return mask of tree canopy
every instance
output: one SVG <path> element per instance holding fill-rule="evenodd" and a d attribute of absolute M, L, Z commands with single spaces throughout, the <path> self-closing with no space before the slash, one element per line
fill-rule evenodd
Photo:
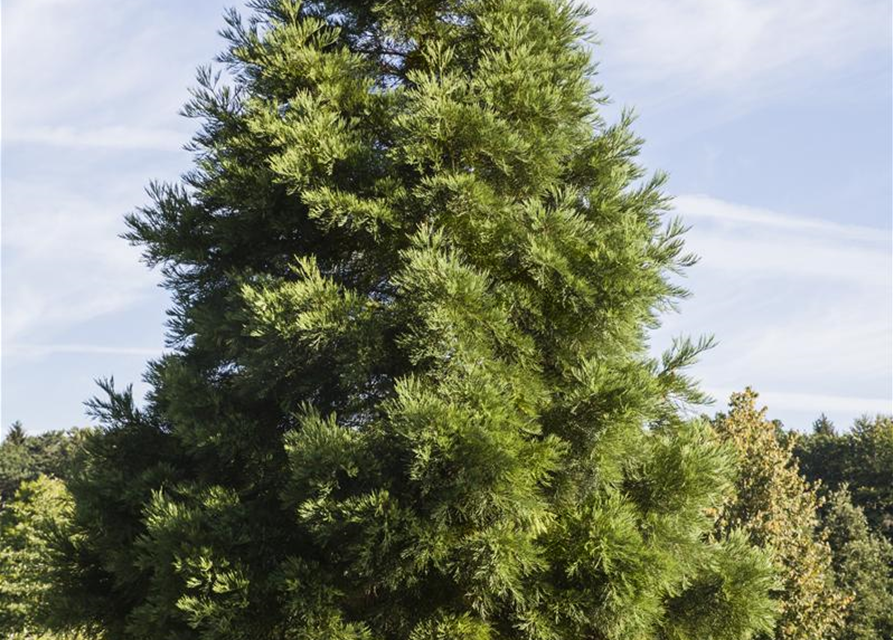
<path fill-rule="evenodd" d="M 823 528 L 833 552 L 835 575 L 838 589 L 852 600 L 846 615 L 844 627 L 838 637 L 842 640 L 875 640 L 893 637 L 893 545 L 880 534 L 871 530 L 864 514 L 860 508 L 853 505 L 846 485 L 830 494 L 828 501 L 824 507 Z"/>
<path fill-rule="evenodd" d="M 0 444 L 0 505 L 11 500 L 21 484 L 26 481 L 34 480 L 42 474 L 58 478 L 67 477 L 73 468 L 75 454 L 86 433 L 82 430 L 56 431 L 48 431 L 35 435 L 29 435 L 20 422 L 15 421 Z"/>
<path fill-rule="evenodd" d="M 813 433 L 797 438 L 794 450 L 805 476 L 814 482 L 820 481 L 832 491 L 847 485 L 854 504 L 862 509 L 872 528 L 882 533 L 893 543 L 893 416 L 879 416 L 873 418 L 863 417 L 855 421 L 851 429 L 838 433 L 828 421 L 820 419 L 814 424 Z"/>
<path fill-rule="evenodd" d="M 715 417 L 714 426 L 721 438 L 735 448 L 741 470 L 734 497 L 723 507 L 719 530 L 738 529 L 746 531 L 750 540 L 770 552 L 780 572 L 779 599 L 782 611 L 773 635 L 779 640 L 806 640 L 835 637 L 842 624 L 851 597 L 838 589 L 835 583 L 831 549 L 821 528 L 818 510 L 822 503 L 814 488 L 800 475 L 791 445 L 780 442 L 777 425 L 766 418 L 766 408 L 756 408 L 757 393 L 750 389 L 731 395 L 729 412 Z"/>
<path fill-rule="evenodd" d="M 177 184 L 153 184 L 151 205 L 128 217 L 129 239 L 143 247 L 148 264 L 160 267 L 174 300 L 170 324 L 171 354 L 150 365 L 148 404 L 137 409 L 130 393 L 112 388 L 91 407 L 106 427 L 87 442 L 84 466 L 70 482 L 80 545 L 70 561 L 81 616 L 117 638 L 413 638 L 608 638 L 736 639 L 772 629 L 775 606 L 768 593 L 774 579 L 768 556 L 736 531 L 710 536 L 733 477 L 732 455 L 701 421 L 684 421 L 677 408 L 702 396 L 682 371 L 708 343 L 681 340 L 660 360 L 647 355 L 647 333 L 684 293 L 672 279 L 695 260 L 682 246 L 683 224 L 669 217 L 662 176 L 645 177 L 628 113 L 611 125 L 598 114 L 605 95 L 594 85 L 583 10 L 564 0 L 441 0 L 385 2 L 256 0 L 249 18 L 229 13 L 224 54 L 230 84 L 204 68 L 185 114 L 202 122 L 194 141 L 195 167 Z"/>

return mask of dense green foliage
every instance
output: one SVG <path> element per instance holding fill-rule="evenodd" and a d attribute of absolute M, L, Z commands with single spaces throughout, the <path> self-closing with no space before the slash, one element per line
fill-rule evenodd
<path fill-rule="evenodd" d="M 22 482 L 11 499 L 0 508 L 0 636 L 9 640 L 84 640 L 99 636 L 76 631 L 55 633 L 48 631 L 54 611 L 64 610 L 65 606 L 53 588 L 63 580 L 57 573 L 63 564 L 59 558 L 60 551 L 73 545 L 76 537 L 71 528 L 73 509 L 72 501 L 61 479 L 40 475 L 35 479 Z M 60 449 L 56 448 L 51 455 L 61 456 Z M 0 452 L 1 456 L 9 452 Z"/>
<path fill-rule="evenodd" d="M 683 252 L 681 223 L 670 218 L 660 176 L 645 178 L 628 114 L 614 125 L 602 121 L 581 11 L 565 0 L 254 1 L 249 19 L 230 13 L 226 31 L 229 86 L 204 69 L 186 113 L 202 122 L 194 142 L 195 168 L 177 185 L 154 185 L 152 204 L 128 218 L 129 237 L 162 272 L 173 297 L 169 355 L 150 365 L 147 406 L 137 409 L 130 392 L 105 384 L 106 397 L 91 403 L 102 430 L 29 436 L 15 427 L 0 446 L 0 635 L 18 640 L 82 638 L 204 640 L 609 640 L 886 639 L 893 633 L 893 547 L 878 531 L 890 534 L 893 461 L 893 420 L 862 421 L 842 436 L 824 419 L 807 438 L 788 437 L 757 408 L 753 392 L 733 395 L 731 411 L 713 421 L 684 419 L 679 406 L 704 399 L 683 371 L 709 343 L 681 340 L 659 360 L 648 354 L 647 333 L 684 293 L 672 280 L 695 260 Z M 837 489 L 823 508 L 818 489 L 799 476 L 792 450 L 809 478 Z"/>
<path fill-rule="evenodd" d="M 0 447 L 0 637 L 16 640 L 81 640 L 98 637 L 94 634 L 84 635 L 82 631 L 58 632 L 47 631 L 52 625 L 52 611 L 66 611 L 66 603 L 54 589 L 65 581 L 59 570 L 64 564 L 60 556 L 76 542 L 70 525 L 73 515 L 72 500 L 63 482 L 76 468 L 77 454 L 89 430 L 50 431 L 35 435 L 28 435 L 17 421 L 7 433 Z"/>
<path fill-rule="evenodd" d="M 393 2 L 258 0 L 248 21 L 231 14 L 224 56 L 234 86 L 218 85 L 207 70 L 185 112 L 204 123 L 195 139 L 196 165 L 180 185 L 155 185 L 154 204 L 129 218 L 130 237 L 161 270 L 175 300 L 170 333 L 173 352 L 149 368 L 153 390 L 144 409 L 135 408 L 129 392 L 114 391 L 92 406 L 106 427 L 87 441 L 84 465 L 69 483 L 75 502 L 76 545 L 66 571 L 80 579 L 62 593 L 78 602 L 78 623 L 97 623 L 113 638 L 292 639 L 744 639 L 773 627 L 770 559 L 738 530 L 716 536 L 716 514 L 733 482 L 733 457 L 704 422 L 681 420 L 677 406 L 702 398 L 682 371 L 706 345 L 681 341 L 659 361 L 647 355 L 646 333 L 683 293 L 670 279 L 694 261 L 682 251 L 682 224 L 667 218 L 661 176 L 645 180 L 627 115 L 614 126 L 601 121 L 581 11 L 563 0 L 437 0 Z"/>
<path fill-rule="evenodd" d="M 70 472 L 75 452 L 84 437 L 84 433 L 78 430 L 64 431 L 50 431 L 35 435 L 27 435 L 20 423 L 16 422 L 11 427 L 0 445 L 0 505 L 11 499 L 23 481 L 35 480 L 41 474 L 64 479 Z"/>
<path fill-rule="evenodd" d="M 853 503 L 863 510 L 872 528 L 882 533 L 893 543 L 893 416 L 878 416 L 873 419 L 867 417 L 857 420 L 851 429 L 843 433 L 838 433 L 832 424 L 824 417 L 815 422 L 812 434 L 799 437 L 794 451 L 805 476 L 812 482 L 820 482 L 832 491 L 848 484 Z"/>
<path fill-rule="evenodd" d="M 790 563 L 805 576 L 828 578 L 827 562 L 816 572 L 805 565 L 824 557 L 816 541 L 827 540 L 833 557 L 834 599 L 849 599 L 841 629 L 814 637 L 843 640 L 881 640 L 893 637 L 893 546 L 879 532 L 872 530 L 862 510 L 852 504 L 847 486 L 829 493 L 821 509 L 821 533 L 805 535 L 791 526 L 792 512 L 802 523 L 811 520 L 808 507 L 819 503 L 812 489 L 791 474 L 790 446 L 804 437 L 794 432 L 783 434 L 778 447 L 767 437 L 778 426 L 768 422 L 753 407 L 754 395 L 747 393 L 734 396 L 730 415 L 719 415 L 714 425 L 738 450 L 740 468 L 735 499 L 724 506 L 724 523 L 734 511 L 746 532 L 762 541 L 774 536 L 776 549 L 788 551 L 774 554 L 775 560 Z M 53 621 L 50 613 L 62 605 L 52 587 L 69 577 L 60 574 L 59 549 L 74 549 L 79 543 L 71 528 L 72 502 L 60 479 L 43 476 L 22 483 L 0 511 L 0 635 L 11 640 L 83 640 L 101 637 L 96 631 L 58 632 L 48 631 Z M 52 469 L 70 469 L 75 442 L 66 445 L 48 447 L 43 459 Z M 825 588 L 814 580 L 806 580 L 797 588 L 776 595 L 786 608 L 810 608 L 797 601 L 810 586 Z M 57 432 L 44 440 L 14 428 L 7 436 L 7 444 L 22 444 L 31 438 L 48 443 L 60 437 Z M 824 418 L 816 422 L 815 433 L 837 436 L 835 428 Z M 17 456 L 20 450 L 0 446 L 0 466 L 10 467 L 6 456 Z M 839 461 L 832 458 L 824 461 L 827 468 L 839 468 Z M 789 545 L 800 536 L 802 549 Z"/>
<path fill-rule="evenodd" d="M 893 506 L 893 417 L 859 418 L 850 430 L 839 432 L 824 415 L 814 423 L 811 434 L 792 434 L 793 450 L 806 477 L 817 483 L 827 496 L 827 503 L 823 510 L 823 525 L 834 553 L 834 566 L 838 588 L 853 599 L 840 638 L 844 640 L 893 639 Z"/>
<path fill-rule="evenodd" d="M 838 589 L 851 598 L 840 640 L 877 640 L 893 638 L 893 545 L 881 535 L 870 530 L 866 517 L 860 508 L 853 505 L 846 486 L 831 494 L 824 508 L 823 526 L 834 555 L 834 568 Z"/>
<path fill-rule="evenodd" d="M 766 409 L 756 408 L 757 393 L 748 390 L 731 395 L 729 413 L 716 416 L 714 427 L 722 438 L 734 446 L 741 468 L 734 498 L 724 505 L 720 526 L 721 531 L 728 528 L 745 530 L 752 542 L 770 551 L 780 571 L 781 583 L 779 596 L 782 613 L 774 629 L 777 640 L 811 640 L 817 638 L 834 638 L 841 623 L 850 598 L 835 587 L 831 548 L 820 530 L 818 508 L 821 504 L 819 497 L 799 473 L 790 445 L 779 442 L 776 424 L 766 419 Z"/>

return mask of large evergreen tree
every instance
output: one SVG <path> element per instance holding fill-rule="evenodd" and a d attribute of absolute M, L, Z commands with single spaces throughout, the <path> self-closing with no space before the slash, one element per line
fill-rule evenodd
<path fill-rule="evenodd" d="M 667 219 L 661 176 L 645 179 L 628 115 L 612 126 L 600 120 L 582 11 L 564 0 L 254 1 L 252 18 L 228 17 L 228 86 L 204 69 L 186 114 L 203 122 L 194 142 L 196 165 L 180 185 L 155 185 L 152 205 L 130 217 L 130 237 L 161 270 L 174 299 L 170 327 L 172 353 L 151 365 L 147 378 L 154 388 L 144 409 L 135 408 L 129 392 L 115 392 L 92 406 L 106 428 L 89 443 L 85 467 L 72 483 L 80 538 L 71 566 L 83 615 L 104 625 L 110 638 L 481 639 L 739 639 L 771 628 L 774 606 L 767 594 L 774 578 L 767 557 L 737 532 L 714 539 L 715 512 L 731 482 L 732 457 L 703 423 L 682 421 L 677 406 L 701 397 L 681 371 L 705 345 L 682 341 L 659 362 L 647 356 L 647 332 L 683 292 L 670 279 L 694 260 L 683 252 L 681 223 Z"/>

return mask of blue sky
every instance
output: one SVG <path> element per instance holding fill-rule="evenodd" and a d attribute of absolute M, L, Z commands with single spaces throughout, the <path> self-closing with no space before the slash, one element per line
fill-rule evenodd
<path fill-rule="evenodd" d="M 720 344 L 693 370 L 722 407 L 728 394 L 749 384 L 759 391 L 772 416 L 803 430 L 823 411 L 843 427 L 862 413 L 893 412 L 893 149 L 891 6 L 889 0 L 594 0 L 601 82 L 615 101 L 607 110 L 610 117 L 626 104 L 639 112 L 637 131 L 647 140 L 643 161 L 648 168 L 668 170 L 678 213 L 692 226 L 687 244 L 703 258 L 686 280 L 695 295 L 653 336 L 656 350 L 678 334 L 714 333 Z M 139 252 L 119 239 L 123 214 L 146 202 L 144 187 L 152 179 L 173 180 L 190 165 L 190 156 L 182 148 L 195 124 L 177 115 L 198 66 L 210 61 L 223 44 L 216 35 L 226 3 L 215 0 L 4 0 L 2 22 L 2 391 L 0 419 L 4 428 L 18 418 L 30 432 L 88 424 L 81 403 L 95 393 L 94 378 L 110 375 L 144 393 L 140 379 L 146 360 L 162 352 L 167 296 L 157 285 L 159 278 L 139 263 Z"/>

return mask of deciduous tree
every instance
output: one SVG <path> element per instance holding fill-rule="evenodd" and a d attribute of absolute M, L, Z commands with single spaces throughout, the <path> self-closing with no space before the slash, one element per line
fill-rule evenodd
<path fill-rule="evenodd" d="M 834 636 L 841 625 L 850 598 L 835 587 L 831 550 L 820 528 L 818 511 L 821 501 L 814 489 L 800 474 L 789 444 L 783 444 L 778 440 L 776 424 L 766 419 L 766 408 L 758 409 L 756 405 L 757 393 L 748 389 L 731 395 L 729 413 L 716 416 L 714 426 L 720 437 L 735 448 L 740 467 L 735 496 L 724 506 L 719 530 L 745 530 L 752 542 L 770 551 L 781 572 L 782 583 L 778 595 L 781 605 L 781 615 L 775 630 L 777 640 L 809 640 Z"/>
<path fill-rule="evenodd" d="M 54 589 L 62 579 L 56 572 L 65 564 L 59 558 L 60 550 L 73 545 L 71 521 L 73 516 L 72 499 L 61 480 L 40 474 L 37 478 L 22 482 L 13 497 L 0 507 L 0 635 L 9 640 L 79 640 L 98 639 L 99 635 L 86 633 L 83 629 L 54 632 L 49 630 L 54 612 L 61 612 L 66 608 Z"/>

